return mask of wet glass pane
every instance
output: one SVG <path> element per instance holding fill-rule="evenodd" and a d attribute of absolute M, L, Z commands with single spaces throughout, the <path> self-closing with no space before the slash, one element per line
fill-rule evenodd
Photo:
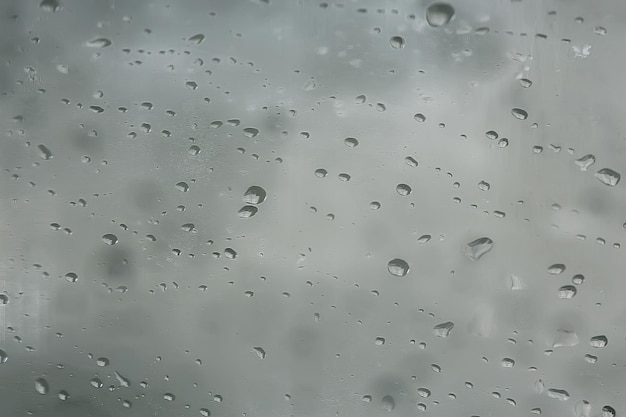
<path fill-rule="evenodd" d="M 0 416 L 86 417 L 210 416 L 531 416 L 612 417 L 626 414 L 626 331 L 624 325 L 626 195 L 620 175 L 626 170 L 623 57 L 626 2 L 479 0 L 440 2 L 417 0 L 222 0 L 216 1 L 6 0 L 0 3 L 0 326 Z"/>

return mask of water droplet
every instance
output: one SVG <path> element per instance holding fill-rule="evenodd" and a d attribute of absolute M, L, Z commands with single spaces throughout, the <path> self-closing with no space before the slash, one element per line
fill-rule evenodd
<path fill-rule="evenodd" d="M 585 171 L 592 165 L 596 162 L 596 157 L 592 154 L 588 154 L 576 160 L 575 159 L 575 164 L 579 167 L 581 171 Z"/>
<path fill-rule="evenodd" d="M 323 178 L 327 176 L 327 170 L 320 168 L 315 171 L 315 175 L 319 178 Z"/>
<path fill-rule="evenodd" d="M 381 205 L 380 202 L 376 201 L 372 201 L 369 206 L 371 210 L 376 210 L 380 209 Z"/>
<path fill-rule="evenodd" d="M 616 186 L 619 182 L 621 178 L 620 174 L 613 170 L 608 168 L 603 168 L 598 171 L 595 176 L 599 181 L 608 186 Z"/>
<path fill-rule="evenodd" d="M 37 146 L 38 147 L 40 154 L 41 159 L 48 160 L 52 159 L 53 157 L 53 155 L 51 151 L 45 145 L 41 144 Z"/>
<path fill-rule="evenodd" d="M 194 145 L 193 145 L 189 148 L 188 152 L 190 155 L 195 156 L 199 154 L 200 153 L 200 149 L 198 146 Z"/>
<path fill-rule="evenodd" d="M 588 401 L 584 400 L 581 400 L 576 403 L 574 407 L 575 416 L 578 417 L 589 417 L 589 416 L 591 412 L 591 405 Z"/>
<path fill-rule="evenodd" d="M 382 398 L 381 407 L 384 411 L 391 412 L 395 407 L 395 402 L 394 398 L 390 395 L 386 395 Z"/>
<path fill-rule="evenodd" d="M 479 260 L 482 256 L 489 252 L 493 248 L 494 244 L 493 240 L 487 237 L 481 237 L 471 242 L 466 245 L 465 256 L 469 258 L 470 260 L 475 261 Z"/>
<path fill-rule="evenodd" d="M 550 266 L 549 266 L 547 270 L 549 274 L 554 275 L 558 275 L 564 272 L 566 268 L 564 264 L 554 264 Z"/>
<path fill-rule="evenodd" d="M 359 143 L 357 139 L 352 137 L 350 137 L 345 139 L 344 140 L 344 144 L 348 147 L 354 147 L 358 146 Z"/>
<path fill-rule="evenodd" d="M 203 417 L 209 417 L 211 414 L 208 408 L 202 408 L 198 411 L 200 411 L 200 415 Z"/>
<path fill-rule="evenodd" d="M 344 182 L 348 182 L 351 178 L 352 177 L 348 174 L 344 173 L 340 173 L 338 176 L 339 179 Z"/>
<path fill-rule="evenodd" d="M 130 387 L 131 383 L 129 379 L 123 376 L 116 371 L 114 373 L 116 378 L 121 386 L 126 388 Z"/>
<path fill-rule="evenodd" d="M 381 337 L 377 337 L 375 340 L 375 345 L 380 346 L 384 345 L 386 341 L 385 338 Z"/>
<path fill-rule="evenodd" d="M 73 272 L 70 272 L 66 274 L 65 277 L 68 282 L 73 283 L 77 282 L 78 278 L 77 274 Z"/>
<path fill-rule="evenodd" d="M 97 366 L 101 367 L 105 367 L 109 365 L 110 362 L 108 358 L 104 357 L 101 357 L 96 360 L 96 362 Z"/>
<path fill-rule="evenodd" d="M 599 35 L 606 35 L 607 33 L 607 29 L 601 26 L 596 26 L 594 29 L 594 33 L 598 34 Z M 605 417 L 607 416 L 602 416 Z"/>
<path fill-rule="evenodd" d="M 503 358 L 501 361 L 501 366 L 506 368 L 510 368 L 514 366 L 515 365 L 515 361 L 513 359 L 509 358 Z"/>
<path fill-rule="evenodd" d="M 388 272 L 392 275 L 400 277 L 404 276 L 408 273 L 410 268 L 408 263 L 402 259 L 396 258 L 388 262 Z"/>
<path fill-rule="evenodd" d="M 433 327 L 433 334 L 436 336 L 444 338 L 449 336 L 449 335 L 451 331 L 454 327 L 454 323 L 452 322 L 444 322 Z"/>
<path fill-rule="evenodd" d="M 493 131 L 487 131 L 485 134 L 486 137 L 491 140 L 495 140 L 498 139 L 499 136 L 497 132 Z"/>
<path fill-rule="evenodd" d="M 410 193 L 411 195 L 412 190 L 410 186 L 406 184 L 399 184 L 396 186 L 396 190 L 399 195 L 404 196 L 408 196 Z"/>
<path fill-rule="evenodd" d="M 58 397 L 61 401 L 65 401 L 69 399 L 70 397 L 69 393 L 65 390 L 62 390 L 58 392 Z"/>
<path fill-rule="evenodd" d="M 110 245 L 115 245 L 118 241 L 118 239 L 116 235 L 112 234 L 106 234 L 102 236 L 102 240 L 105 244 Z"/>
<path fill-rule="evenodd" d="M 367 402 L 365 403 L 370 403 L 372 400 L 372 396 L 370 395 L 365 395 L 362 397 L 362 401 Z"/>
<path fill-rule="evenodd" d="M 391 46 L 395 49 L 399 49 L 403 48 L 405 44 L 405 40 L 403 37 L 399 36 L 394 36 L 390 38 L 389 42 Z"/>
<path fill-rule="evenodd" d="M 418 165 L 418 161 L 417 161 L 412 157 L 411 156 L 407 156 L 405 159 L 405 163 L 410 166 L 413 167 L 417 167 Z"/>
<path fill-rule="evenodd" d="M 431 240 L 431 235 L 426 234 L 421 236 L 420 236 L 417 241 L 417 242 L 422 244 L 425 243 L 426 243 Z"/>
<path fill-rule="evenodd" d="M 592 364 L 597 363 L 598 359 L 598 357 L 590 354 L 586 354 L 584 357 L 584 360 L 588 363 Z"/>
<path fill-rule="evenodd" d="M 4 350 L 0 349 L 0 364 L 2 364 L 6 363 L 8 359 L 8 355 L 7 354 Z"/>
<path fill-rule="evenodd" d="M 569 394 L 566 390 L 556 389 L 548 389 L 547 392 L 548 397 L 562 401 L 568 400 L 569 398 Z"/>
<path fill-rule="evenodd" d="M 98 378 L 94 378 L 90 380 L 90 384 L 95 388 L 102 388 L 103 386 L 103 382 Z"/>
<path fill-rule="evenodd" d="M 418 113 L 414 115 L 414 120 L 421 123 L 426 121 L 426 117 L 422 113 Z"/>
<path fill-rule="evenodd" d="M 599 336 L 595 336 L 590 339 L 590 345 L 595 348 L 603 348 L 607 346 L 608 342 L 608 338 L 604 335 L 597 335 Z"/>
<path fill-rule="evenodd" d="M 128 400 L 124 399 L 126 400 L 123 400 L 122 404 L 124 408 L 131 408 L 132 406 L 132 402 Z"/>
<path fill-rule="evenodd" d="M 189 185 L 185 182 L 180 182 L 175 185 L 175 186 L 179 191 L 183 192 L 187 192 L 189 189 Z"/>
<path fill-rule="evenodd" d="M 616 413 L 615 409 L 612 407 L 608 405 L 606 405 L 602 407 L 602 417 L 615 417 Z"/>
<path fill-rule="evenodd" d="M 416 406 L 417 410 L 422 412 L 427 410 L 427 408 L 426 404 L 422 403 L 418 403 Z"/>
<path fill-rule="evenodd" d="M 55 12 L 61 9 L 61 8 L 60 4 L 58 0 L 43 0 L 40 4 L 40 8 L 45 11 L 48 12 Z"/>
<path fill-rule="evenodd" d="M 262 187 L 258 186 L 251 186 L 245 191 L 243 201 L 250 204 L 260 204 L 264 202 L 266 197 L 266 191 Z"/>
<path fill-rule="evenodd" d="M 584 281 L 585 277 L 581 274 L 577 274 L 572 278 L 572 282 L 576 285 L 581 285 Z"/>
<path fill-rule="evenodd" d="M 523 78 L 519 80 L 522 87 L 527 88 L 531 87 L 532 85 L 532 81 L 528 79 L 524 78 Z"/>
<path fill-rule="evenodd" d="M 197 34 L 188 38 L 188 41 L 193 42 L 197 44 L 201 44 L 204 40 L 205 39 L 205 35 L 201 34 Z"/>
<path fill-rule="evenodd" d="M 365 103 L 366 99 L 366 96 L 364 95 L 360 95 L 356 97 L 356 102 L 357 104 L 361 104 Z"/>
<path fill-rule="evenodd" d="M 105 38 L 97 38 L 87 42 L 87 46 L 89 47 L 96 48 L 104 48 L 109 47 L 112 43 L 113 42 L 109 39 Z"/>
<path fill-rule="evenodd" d="M 170 393 L 164 393 L 163 396 L 164 400 L 169 401 L 174 401 L 175 399 L 176 398 L 174 394 Z"/>
<path fill-rule="evenodd" d="M 446 3 L 434 3 L 427 7 L 426 14 L 426 19 L 428 24 L 432 27 L 438 27 L 442 26 L 446 24 L 451 20 L 455 13 L 454 8 L 450 5 Z"/>
<path fill-rule="evenodd" d="M 46 395 L 49 391 L 49 385 L 47 381 L 43 378 L 37 378 L 35 381 L 35 391 L 42 395 Z"/>
<path fill-rule="evenodd" d="M 578 345 L 579 341 L 579 338 L 576 332 L 562 329 L 558 329 L 554 340 L 552 344 L 552 348 L 565 347 L 572 347 Z"/>
<path fill-rule="evenodd" d="M 240 218 L 248 218 L 252 217 L 258 212 L 258 208 L 254 206 L 249 205 L 245 205 L 247 206 L 243 206 L 239 211 L 238 214 Z"/>
<path fill-rule="evenodd" d="M 259 130 L 255 128 L 251 127 L 247 128 L 244 128 L 243 131 L 245 136 L 249 138 L 253 138 L 257 136 L 259 134 Z"/>
<path fill-rule="evenodd" d="M 484 181 L 480 181 L 478 184 L 478 188 L 483 191 L 489 191 L 490 189 L 490 184 Z"/>
<path fill-rule="evenodd" d="M 528 113 L 524 110 L 520 108 L 514 108 L 511 110 L 511 114 L 517 119 L 522 120 L 526 120 L 528 117 Z"/>
<path fill-rule="evenodd" d="M 198 88 L 198 84 L 196 82 L 192 81 L 187 81 L 185 84 L 186 88 L 190 89 L 191 90 L 196 90 Z"/>
<path fill-rule="evenodd" d="M 253 350 L 260 359 L 264 359 L 266 356 L 266 351 L 261 347 L 253 347 Z"/>
<path fill-rule="evenodd" d="M 234 249 L 230 248 L 226 248 L 224 251 L 224 254 L 227 259 L 234 259 L 237 257 L 237 253 Z"/>
<path fill-rule="evenodd" d="M 575 287 L 571 285 L 565 285 L 561 287 L 560 287 L 558 291 L 558 297 L 562 299 L 570 299 L 574 297 L 576 295 L 577 291 Z"/>
<path fill-rule="evenodd" d="M 425 388 L 418 388 L 417 390 L 417 394 L 422 397 L 425 398 L 427 398 L 431 396 L 431 392 L 429 389 Z"/>

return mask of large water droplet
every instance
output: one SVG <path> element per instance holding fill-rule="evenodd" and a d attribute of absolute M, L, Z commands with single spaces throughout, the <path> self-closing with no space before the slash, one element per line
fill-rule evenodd
<path fill-rule="evenodd" d="M 566 390 L 558 389 L 548 389 L 547 392 L 548 397 L 559 400 L 564 401 L 569 399 L 569 394 Z"/>
<path fill-rule="evenodd" d="M 391 412 L 395 407 L 395 402 L 394 398 L 390 395 L 386 395 L 382 398 L 381 407 L 384 411 Z"/>
<path fill-rule="evenodd" d="M 102 236 L 102 241 L 106 244 L 111 246 L 116 244 L 118 241 L 118 239 L 116 235 L 112 234 L 106 234 Z"/>
<path fill-rule="evenodd" d="M 35 389 L 39 394 L 44 395 L 48 393 L 49 391 L 49 385 L 47 381 L 43 378 L 37 378 L 35 381 Z"/>
<path fill-rule="evenodd" d="M 450 5 L 446 3 L 434 3 L 427 7 L 426 14 L 426 19 L 428 24 L 432 27 L 438 27 L 442 26 L 446 24 L 451 20 L 455 13 L 454 8 Z"/>
<path fill-rule="evenodd" d="M 390 38 L 389 42 L 391 46 L 395 49 L 399 49 L 403 48 L 405 44 L 405 40 L 403 37 L 399 36 L 394 36 Z"/>
<path fill-rule="evenodd" d="M 608 405 L 606 405 L 601 408 L 602 413 L 602 417 L 615 417 L 616 413 L 615 409 L 612 407 Z"/>
<path fill-rule="evenodd" d="M 528 114 L 524 109 L 518 108 L 514 108 L 511 110 L 511 114 L 517 119 L 521 120 L 525 120 L 528 118 Z"/>
<path fill-rule="evenodd" d="M 465 252 L 465 256 L 469 258 L 470 260 L 475 261 L 479 260 L 481 257 L 487 253 L 493 248 L 494 244 L 493 240 L 487 237 L 481 237 L 467 244 Z"/>
<path fill-rule="evenodd" d="M 433 332 L 435 336 L 442 337 L 444 338 L 449 336 L 450 333 L 454 326 L 454 322 L 444 322 L 433 327 Z"/>
<path fill-rule="evenodd" d="M 608 338 L 604 335 L 600 335 L 596 336 L 593 336 L 590 340 L 590 345 L 595 348 L 603 348 L 607 346 L 608 342 Z"/>
<path fill-rule="evenodd" d="M 599 181 L 608 186 L 616 186 L 619 182 L 621 178 L 620 174 L 613 170 L 608 168 L 603 168 L 598 171 L 595 176 Z"/>
<path fill-rule="evenodd" d="M 388 262 L 388 272 L 392 275 L 400 277 L 404 276 L 408 273 L 410 268 L 408 263 L 402 259 L 396 258 Z"/>
<path fill-rule="evenodd" d="M 258 186 L 250 186 L 244 194 L 244 202 L 251 204 L 258 204 L 263 203 L 266 197 L 266 191 L 262 187 Z"/>
<path fill-rule="evenodd" d="M 245 205 L 247 206 L 243 206 L 239 211 L 238 214 L 240 218 L 248 218 L 252 217 L 258 212 L 258 208 L 254 206 L 249 205 Z"/>
<path fill-rule="evenodd" d="M 410 186 L 406 184 L 399 184 L 396 186 L 396 190 L 399 195 L 404 196 L 408 196 L 410 193 L 411 195 L 412 190 Z"/>

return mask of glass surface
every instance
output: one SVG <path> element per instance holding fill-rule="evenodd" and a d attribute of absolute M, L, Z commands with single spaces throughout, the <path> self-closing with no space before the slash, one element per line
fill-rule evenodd
<path fill-rule="evenodd" d="M 619 1 L 405 1 L 227 0 L 213 1 L 9 0 L 1 1 L 0 133 L 0 416 L 88 417 L 137 416 L 263 417 L 268 416 L 531 416 L 614 417 L 626 414 L 625 248 L 626 194 L 619 175 L 626 171 L 624 46 L 626 3 Z"/>

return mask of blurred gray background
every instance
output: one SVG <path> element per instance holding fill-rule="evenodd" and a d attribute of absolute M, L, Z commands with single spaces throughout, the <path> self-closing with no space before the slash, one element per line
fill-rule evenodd
<path fill-rule="evenodd" d="M 623 58 L 626 2 L 469 0 L 435 4 L 419 0 L 357 1 L 271 0 L 185 1 L 5 0 L 0 2 L 0 324 L 0 416 L 93 417 L 126 416 L 351 416 L 408 415 L 612 417 L 626 413 L 625 322 L 624 292 L 626 197 L 620 178 L 626 167 Z"/>

